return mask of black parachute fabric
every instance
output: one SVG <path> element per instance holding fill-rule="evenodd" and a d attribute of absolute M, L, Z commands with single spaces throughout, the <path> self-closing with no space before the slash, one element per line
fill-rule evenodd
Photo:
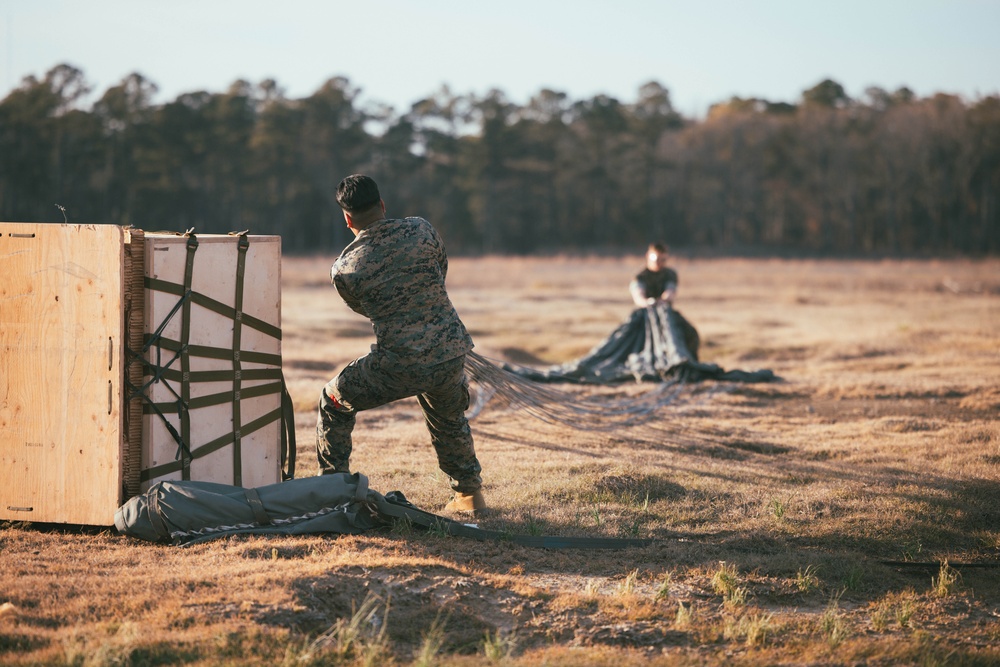
<path fill-rule="evenodd" d="M 588 384 L 610 384 L 626 381 L 649 382 L 663 381 L 697 382 L 705 379 L 745 382 L 769 382 L 776 379 L 772 371 L 765 369 L 751 371 L 733 370 L 727 371 L 715 364 L 698 361 L 696 351 L 690 347 L 697 344 L 697 335 L 692 326 L 668 304 L 658 304 L 634 310 L 626 321 L 582 358 L 543 369 L 535 369 L 508 363 L 503 364 L 504 369 L 526 379 L 538 382 L 570 382 Z"/>

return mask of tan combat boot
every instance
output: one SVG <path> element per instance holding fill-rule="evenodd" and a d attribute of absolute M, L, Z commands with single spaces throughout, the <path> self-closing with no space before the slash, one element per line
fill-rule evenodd
<path fill-rule="evenodd" d="M 477 513 L 486 509 L 487 506 L 483 494 L 481 490 L 477 490 L 471 494 L 468 494 L 456 491 L 454 497 L 444 508 L 446 512 L 459 513 Z"/>

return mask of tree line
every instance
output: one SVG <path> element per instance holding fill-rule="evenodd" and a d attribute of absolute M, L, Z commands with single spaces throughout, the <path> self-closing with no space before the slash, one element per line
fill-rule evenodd
<path fill-rule="evenodd" d="M 559 91 L 544 89 L 520 106 L 495 89 L 482 96 L 455 94 L 445 86 L 401 113 L 381 103 L 359 103 L 359 89 L 344 77 L 333 77 L 307 98 L 288 99 L 276 81 L 235 81 L 225 93 L 187 92 L 169 103 L 153 104 L 157 85 L 136 72 L 108 89 L 87 109 L 81 103 L 92 92 L 81 70 L 63 63 L 39 78 L 31 76 L 0 102 L 0 219 L 10 221 L 62 221 L 61 205 L 70 221 L 132 225 L 143 229 L 221 233 L 236 230 L 282 235 L 285 253 L 337 252 L 350 240 L 334 196 L 337 182 L 347 174 L 365 171 L 379 180 L 391 215 L 422 215 L 436 224 L 453 253 L 524 253 L 636 249 L 653 240 L 719 252 L 764 252 L 788 254 L 991 254 L 1000 251 L 1000 96 L 968 101 L 947 93 L 920 98 L 907 89 L 868 88 L 862 99 L 851 99 L 839 83 L 827 79 L 804 91 L 795 103 L 735 98 L 714 105 L 703 119 L 685 118 L 673 108 L 668 89 L 651 81 L 629 103 L 604 95 L 576 101 Z"/>

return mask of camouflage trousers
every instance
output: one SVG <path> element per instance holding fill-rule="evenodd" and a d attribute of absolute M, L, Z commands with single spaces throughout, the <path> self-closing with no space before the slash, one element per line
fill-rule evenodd
<path fill-rule="evenodd" d="M 481 487 L 481 467 L 475 453 L 471 431 L 464 413 L 469 405 L 470 398 L 463 356 L 429 367 L 398 367 L 377 353 L 367 355 L 352 362 L 325 386 L 320 399 L 317 426 L 317 457 L 321 473 L 349 472 L 349 460 L 353 449 L 352 436 L 357 412 L 374 408 L 399 399 L 415 396 L 419 403 L 436 452 L 439 466 L 451 479 L 452 489 L 469 494 Z"/>

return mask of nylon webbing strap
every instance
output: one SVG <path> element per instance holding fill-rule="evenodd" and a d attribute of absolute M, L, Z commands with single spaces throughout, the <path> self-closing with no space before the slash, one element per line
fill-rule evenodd
<path fill-rule="evenodd" d="M 153 528 L 161 540 L 166 539 L 170 537 L 170 532 L 165 523 L 159 503 L 159 495 L 160 485 L 155 485 L 148 490 L 146 494 L 148 502 L 148 512 L 150 523 Z"/>
<path fill-rule="evenodd" d="M 144 414 L 156 414 L 179 447 L 174 461 L 140 471 L 140 481 L 148 481 L 169 473 L 180 472 L 184 480 L 190 479 L 191 461 L 233 444 L 233 484 L 242 487 L 242 439 L 275 421 L 279 422 L 282 480 L 293 479 L 295 466 L 294 410 L 281 371 L 281 355 L 241 349 L 243 328 L 247 326 L 280 341 L 282 329 L 243 312 L 246 278 L 246 265 L 250 241 L 246 232 L 230 233 L 238 237 L 235 294 L 234 306 L 230 306 L 193 290 L 194 261 L 199 242 L 190 229 L 187 233 L 187 252 L 183 283 L 179 284 L 145 276 L 144 289 L 175 295 L 179 299 L 154 332 L 145 334 L 141 354 L 132 353 L 135 359 L 142 360 L 144 374 L 150 377 L 141 387 L 129 386 L 133 396 L 142 398 Z M 191 303 L 233 320 L 232 346 L 220 347 L 191 344 Z M 228 403 L 232 404 L 232 431 L 197 447 L 192 446 L 192 423 L 190 410 Z M 242 424 L 241 400 L 275 394 L 280 396 L 280 407 L 246 424 Z M 192 398 L 192 382 L 232 382 L 232 388 L 224 392 Z M 191 371 L 192 358 L 205 358 L 231 362 L 231 369 Z M 150 386 L 162 381 L 176 400 L 154 403 L 146 393 Z M 181 318 L 179 341 L 167 338 L 162 335 L 172 318 L 179 313 Z M 178 431 L 165 415 L 176 413 L 180 422 Z M 243 369 L 244 362 L 272 367 Z M 247 387 L 244 382 L 274 381 Z M 175 353 L 169 360 L 162 359 L 164 351 Z M 170 383 L 181 383 L 179 394 Z"/>
<path fill-rule="evenodd" d="M 889 566 L 900 568 L 925 569 L 931 571 L 938 570 L 945 564 L 949 567 L 957 570 L 964 569 L 1000 569 L 1000 562 L 959 562 L 947 560 L 944 563 L 931 561 L 920 562 L 891 560 L 879 560 L 878 563 Z"/>
<path fill-rule="evenodd" d="M 189 409 L 190 399 L 190 356 L 188 348 L 190 337 L 191 313 L 191 298 L 186 298 L 182 307 L 181 336 L 181 344 L 180 355 L 182 378 L 180 412 L 182 440 L 190 450 L 191 436 L 191 426 Z M 192 294 L 192 286 L 194 259 L 199 243 L 197 237 L 192 233 L 188 236 L 184 280 L 184 295 Z M 192 457 L 179 450 L 182 466 L 182 480 L 190 480 L 190 465 Z"/>
<path fill-rule="evenodd" d="M 189 410 L 224 404 L 233 400 L 234 396 L 232 390 L 190 399 L 187 406 Z M 242 398 L 251 398 L 281 393 L 283 385 L 280 381 L 268 384 L 251 387 L 242 390 Z M 147 402 L 143 409 L 146 414 L 156 414 L 161 415 L 180 411 L 181 407 L 177 402 L 159 403 Z"/>
<path fill-rule="evenodd" d="M 192 457 L 190 449 L 183 440 L 180 434 L 174 426 L 170 422 L 158 405 L 150 401 L 144 395 L 143 414 L 155 413 L 160 417 L 163 424 L 175 441 L 188 457 Z M 180 409 L 180 401 L 171 404 L 178 412 Z"/>
<path fill-rule="evenodd" d="M 280 430 L 282 475 L 283 481 L 294 480 L 296 455 L 296 443 L 294 421 L 294 407 L 289 393 L 282 377 L 282 426 Z"/>
<path fill-rule="evenodd" d="M 147 404 L 153 405 L 145 392 L 153 384 L 160 382 L 170 365 L 179 357 L 179 352 L 166 364 L 162 364 L 162 351 L 160 347 L 156 346 L 156 364 L 151 364 L 144 359 L 158 340 L 170 321 L 181 308 L 187 297 L 182 296 L 174 305 L 167 315 L 152 334 L 144 335 L 142 349 L 137 353 L 127 349 L 134 359 L 141 360 L 143 367 L 143 373 L 151 376 L 150 380 L 139 387 L 129 383 L 129 387 L 131 391 L 130 400 L 137 397 Z M 182 441 L 176 430 L 166 419 L 156 406 L 152 406 L 155 412 L 160 415 L 165 425 L 180 448 L 187 449 L 187 444 Z M 176 380 L 181 380 L 182 375 L 174 370 L 169 372 L 176 374 Z M 167 388 L 180 400 L 180 398 L 168 383 Z M 179 350 L 179 343 L 175 349 Z"/>
<path fill-rule="evenodd" d="M 188 296 L 194 303 L 211 311 L 230 319 L 235 319 L 235 308 L 198 292 L 193 292 Z M 185 296 L 185 291 L 182 285 L 160 279 L 145 277 L 144 284 L 147 289 L 166 293 L 181 297 Z M 281 339 L 281 329 L 260 319 L 244 313 L 242 317 L 242 324 L 277 339 Z"/>
<path fill-rule="evenodd" d="M 145 393 L 148 388 L 162 379 L 170 366 L 179 358 L 181 347 L 179 343 L 173 349 L 176 353 L 166 364 L 162 364 L 162 349 L 156 345 L 156 363 L 152 364 L 146 361 L 146 356 L 157 342 L 171 320 L 189 299 L 190 293 L 182 294 L 181 298 L 177 301 L 163 320 L 152 334 L 144 335 L 141 351 L 137 353 L 129 349 L 125 350 L 133 360 L 142 361 L 143 373 L 151 376 L 150 380 L 137 387 L 126 379 L 130 391 L 129 400 L 139 398 L 143 403 L 143 413 L 153 412 L 158 415 L 171 436 L 178 445 L 177 457 L 184 456 L 192 457 L 188 444 L 174 426 L 166 418 L 159 406 L 153 403 Z M 169 383 L 164 384 L 177 400 L 173 405 L 180 411 L 181 397 Z M 182 380 L 183 374 L 176 371 L 169 371 L 175 374 L 178 381 Z M 140 471 L 140 481 L 144 480 Z"/>
<path fill-rule="evenodd" d="M 189 381 L 193 383 L 210 382 L 233 382 L 235 378 L 235 372 L 231 370 L 210 370 L 206 371 L 192 371 L 189 375 Z M 242 369 L 241 376 L 242 381 L 267 380 L 282 380 L 281 368 L 269 368 L 267 369 Z M 158 378 L 179 382 L 182 377 L 180 371 L 168 368 L 160 368 L 152 364 L 145 364 L 145 372 Z M 242 358 L 246 359 L 245 351 Z"/>
<path fill-rule="evenodd" d="M 241 427 L 242 423 L 241 408 L 242 367 L 240 359 L 242 326 L 244 281 L 246 257 L 249 246 L 249 240 L 245 233 L 239 234 L 237 259 L 235 294 L 234 304 L 235 310 L 233 321 L 232 360 L 234 375 L 232 394 L 232 422 L 234 426 L 233 449 L 232 461 L 233 465 L 233 485 L 242 486 L 242 450 Z"/>
<path fill-rule="evenodd" d="M 233 441 L 233 434 L 229 433 L 191 450 L 192 458 L 199 458 L 225 447 Z M 282 410 L 280 407 L 244 425 L 241 429 L 243 436 L 253 433 L 274 421 L 281 419 Z M 147 481 L 181 469 L 181 462 L 175 461 L 148 468 L 142 471 L 140 476 L 142 481 Z"/>
<path fill-rule="evenodd" d="M 256 521 L 260 526 L 270 525 L 272 522 L 264 507 L 257 490 L 253 488 L 245 488 L 244 492 L 247 502 L 253 513 Z"/>
<path fill-rule="evenodd" d="M 377 505 L 380 512 L 392 517 L 410 520 L 414 524 L 443 531 L 449 535 L 480 540 L 504 541 L 530 547 L 556 549 L 619 549 L 649 546 L 654 541 L 650 539 L 535 536 L 510 534 L 482 529 L 423 511 L 411 505 L 402 505 L 387 499 L 377 501 Z"/>
<path fill-rule="evenodd" d="M 367 502 L 367 498 L 369 487 L 369 481 L 367 476 L 361 473 L 357 473 L 358 482 L 356 487 L 354 500 L 357 502 L 363 503 Z"/>
<path fill-rule="evenodd" d="M 230 360 L 233 352 L 227 348 L 196 345 L 189 345 L 185 348 L 191 356 L 225 360 Z M 248 351 L 244 351 L 241 355 L 241 361 L 281 366 L 281 355 Z M 172 351 L 179 351 L 185 349 L 181 342 L 166 338 L 162 336 L 148 342 L 155 342 L 160 348 Z"/>

